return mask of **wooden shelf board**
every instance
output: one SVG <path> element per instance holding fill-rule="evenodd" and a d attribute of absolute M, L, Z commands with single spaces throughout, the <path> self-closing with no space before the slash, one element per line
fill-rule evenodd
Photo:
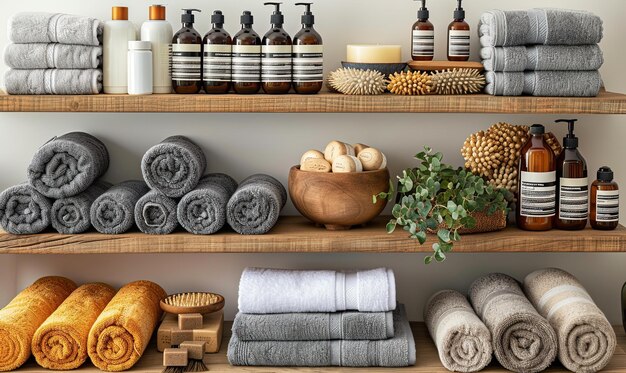
<path fill-rule="evenodd" d="M 0 94 L 0 112 L 187 112 L 192 113 L 221 112 L 285 113 L 479 113 L 521 113 L 556 114 L 626 114 L 626 95 L 604 91 L 596 98 L 526 97 L 497 97 L 481 94 L 477 95 L 445 96 L 432 95 L 407 97 L 388 94 L 373 96 L 351 96 L 326 92 L 315 95 L 299 95 L 295 94 L 281 95 L 238 95 L 234 94 L 222 95 L 159 95 L 137 96 L 119 95 L 49 96 L 15 96 Z"/>
<path fill-rule="evenodd" d="M 317 227 L 302 217 L 282 217 L 274 229 L 265 235 L 243 236 L 227 230 L 211 236 L 194 235 L 181 232 L 160 236 L 133 232 L 117 235 L 106 235 L 92 232 L 78 235 L 64 235 L 49 232 L 33 235 L 12 235 L 0 231 L 0 253 L 11 254 L 104 254 L 127 253 L 291 253 L 338 252 L 395 253 L 432 252 L 431 245 L 435 238 L 431 236 L 425 245 L 419 246 L 416 240 L 409 240 L 407 231 L 399 230 L 390 235 L 385 232 L 386 217 L 380 217 L 366 227 L 359 227 L 346 231 L 330 231 Z M 524 232 L 512 226 L 498 232 L 462 236 L 461 242 L 455 245 L 454 251 L 459 253 L 498 252 L 626 252 L 626 228 L 621 226 L 613 231 L 597 231 L 589 229 L 573 232 L 554 230 L 546 232 Z"/>
<path fill-rule="evenodd" d="M 225 323 L 223 342 L 219 353 L 205 355 L 204 361 L 211 372 L 303 372 L 310 373 L 333 372 L 389 372 L 393 371 L 419 373 L 449 373 L 441 364 L 436 349 L 423 323 L 411 323 L 416 343 L 416 366 L 398 369 L 382 368 L 339 368 L 335 367 L 323 368 L 299 368 L 289 367 L 285 368 L 267 367 L 235 367 L 229 365 L 226 354 L 228 344 L 231 334 L 231 323 Z M 157 351 L 155 342 L 146 351 L 144 355 L 135 367 L 127 372 L 134 373 L 161 373 L 163 369 L 162 364 L 162 354 Z M 626 336 L 621 326 L 615 328 L 618 340 L 618 345 L 613 358 L 603 372 L 626 372 Z M 16 372 L 43 373 L 50 373 L 51 371 L 38 367 L 32 360 Z M 482 372 L 508 372 L 499 365 L 494 358 L 492 364 Z M 76 372 L 87 373 L 101 373 L 92 364 L 87 363 Z M 545 372 L 569 372 L 560 365 L 556 363 Z"/>

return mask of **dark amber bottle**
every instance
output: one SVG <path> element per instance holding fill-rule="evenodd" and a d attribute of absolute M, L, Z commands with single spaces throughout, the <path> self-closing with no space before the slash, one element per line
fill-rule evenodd
<path fill-rule="evenodd" d="M 211 94 L 221 94 L 226 93 L 230 90 L 232 55 L 232 38 L 223 28 L 224 20 L 224 16 L 221 11 L 217 10 L 212 15 L 211 20 L 213 27 L 205 36 L 203 40 L 203 86 L 206 93 Z"/>
<path fill-rule="evenodd" d="M 545 129 L 543 125 L 535 124 L 530 129 L 530 138 L 521 149 L 518 177 L 519 192 L 516 213 L 516 221 L 518 228 L 526 230 L 537 231 L 550 230 L 553 226 L 556 207 L 556 161 L 554 153 L 544 138 Z"/>
<path fill-rule="evenodd" d="M 592 183 L 591 190 L 591 201 L 590 222 L 593 229 L 602 230 L 614 230 L 619 224 L 619 189 L 618 185 L 614 180 L 614 173 L 609 167 L 605 166 L 599 169 L 597 173 L 597 179 Z"/>
<path fill-rule="evenodd" d="M 418 12 L 418 20 L 413 24 L 411 37 L 412 43 L 411 56 L 414 61 L 431 61 L 434 57 L 434 25 L 429 20 L 429 11 L 426 7 L 426 0 L 421 0 L 422 4 Z"/>
<path fill-rule="evenodd" d="M 261 45 L 262 41 L 260 37 L 253 29 L 253 17 L 250 11 L 244 11 L 241 17 L 241 21 L 242 29 L 233 37 L 232 56 L 232 86 L 234 91 L 239 94 L 253 94 L 258 93 L 261 88 Z"/>
<path fill-rule="evenodd" d="M 470 56 L 470 26 L 465 20 L 465 12 L 462 6 L 462 0 L 458 0 L 458 6 L 454 13 L 454 20 L 449 24 L 448 31 L 448 61 L 468 61 Z"/>
<path fill-rule="evenodd" d="M 263 5 L 271 5 L 276 8 L 271 16 L 271 28 L 265 35 L 262 41 L 262 72 L 261 77 L 263 92 L 270 94 L 287 94 L 291 88 L 292 82 L 292 39 L 283 28 L 284 21 L 284 17 L 280 9 L 280 3 L 268 2 Z"/>
<path fill-rule="evenodd" d="M 172 41 L 171 63 L 172 79 L 172 85 L 175 92 L 179 94 L 194 94 L 199 93 L 202 88 L 202 36 L 195 30 L 193 26 L 195 18 L 192 12 L 196 11 L 201 12 L 197 9 L 183 9 L 185 13 L 181 15 L 182 28 L 174 34 Z"/>
<path fill-rule="evenodd" d="M 297 94 L 315 94 L 319 92 L 323 85 L 323 43 L 322 38 L 318 32 L 314 29 L 314 16 L 311 11 L 310 7 L 313 3 L 297 3 L 294 5 L 302 5 L 306 7 L 305 14 L 301 17 L 302 29 L 293 37 L 293 87 Z"/>

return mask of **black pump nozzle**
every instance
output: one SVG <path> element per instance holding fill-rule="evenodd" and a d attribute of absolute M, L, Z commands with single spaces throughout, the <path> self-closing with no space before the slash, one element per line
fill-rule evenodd
<path fill-rule="evenodd" d="M 253 23 L 254 19 L 252 13 L 249 11 L 244 11 L 240 19 L 240 23 L 245 26 L 251 26 Z"/>
<path fill-rule="evenodd" d="M 458 4 L 457 8 L 454 12 L 454 19 L 457 20 L 461 20 L 465 19 L 465 12 L 463 8 L 462 7 L 462 0 L 457 0 Z"/>
<path fill-rule="evenodd" d="M 563 147 L 567 149 L 576 149 L 578 146 L 578 138 L 574 134 L 574 126 L 578 119 L 560 119 L 555 121 L 557 123 L 568 123 L 568 133 L 563 139 Z"/>
<path fill-rule="evenodd" d="M 182 9 L 185 13 L 181 14 L 181 19 L 182 23 L 189 24 L 193 24 L 195 21 L 195 17 L 193 13 L 194 11 L 197 12 L 201 12 L 201 10 L 197 9 Z"/>
<path fill-rule="evenodd" d="M 301 2 L 294 5 L 299 6 L 305 6 L 306 8 L 305 12 L 301 18 L 301 23 L 306 27 L 310 27 L 314 25 L 314 16 L 311 11 L 311 5 L 314 3 L 307 3 Z"/>
<path fill-rule="evenodd" d="M 225 18 L 221 10 L 215 10 L 211 17 L 211 23 L 215 25 L 216 27 L 221 28 L 223 25 L 225 21 Z"/>
<path fill-rule="evenodd" d="M 543 125 L 539 124 L 533 124 L 530 128 L 530 134 L 533 135 L 543 135 L 545 132 L 545 128 Z"/>
<path fill-rule="evenodd" d="M 282 27 L 284 23 L 284 17 L 281 11 L 280 10 L 280 5 L 283 3 L 275 2 L 267 2 L 263 4 L 266 5 L 271 5 L 275 7 L 275 9 L 272 15 L 271 16 L 271 24 L 275 26 L 275 27 L 282 28 Z"/>
<path fill-rule="evenodd" d="M 426 0 L 414 0 L 417 1 L 421 1 L 421 6 L 419 10 L 418 11 L 418 20 L 425 20 L 429 19 L 429 11 L 426 6 Z"/>
<path fill-rule="evenodd" d="M 600 167 L 597 173 L 597 179 L 603 182 L 612 182 L 614 178 L 614 173 L 609 166 L 603 166 L 601 167 Z"/>

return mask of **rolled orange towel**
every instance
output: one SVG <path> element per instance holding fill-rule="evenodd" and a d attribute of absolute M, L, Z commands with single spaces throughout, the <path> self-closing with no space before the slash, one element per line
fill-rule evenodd
<path fill-rule="evenodd" d="M 76 284 L 67 278 L 59 277 L 45 277 L 38 280 L 20 293 L 5 307 L 0 312 L 0 371 L 10 371 L 19 368 L 31 356 L 31 342 L 36 331 L 46 320 L 76 288 Z"/>
<path fill-rule="evenodd" d="M 73 292 L 45 322 L 37 329 L 32 342 L 32 352 L 38 364 L 44 368 L 56 370 L 69 370 L 78 368 L 85 362 L 88 356 L 87 349 L 88 336 L 92 326 L 115 294 L 115 290 L 111 286 L 100 283 L 85 284 Z"/>
<path fill-rule="evenodd" d="M 162 314 L 159 302 L 166 297 L 165 291 L 158 285 L 149 281 L 138 281 L 126 285 L 116 294 L 96 321 L 89 334 L 88 343 L 88 353 L 91 360 L 96 367 L 105 371 L 123 371 L 129 369 L 135 365 L 149 344 L 152 335 Z"/>

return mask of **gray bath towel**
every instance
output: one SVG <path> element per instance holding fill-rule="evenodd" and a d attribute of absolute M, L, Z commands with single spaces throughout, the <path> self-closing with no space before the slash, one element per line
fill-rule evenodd
<path fill-rule="evenodd" d="M 178 220 L 181 226 L 190 233 L 207 235 L 215 233 L 221 229 L 226 223 L 226 211 L 227 203 L 237 187 L 236 181 L 229 176 L 224 174 L 210 174 L 202 178 L 196 188 L 184 196 L 178 204 L 177 212 Z"/>
<path fill-rule="evenodd" d="M 91 227 L 90 212 L 91 207 L 96 199 L 110 188 L 112 184 L 102 181 L 97 181 L 84 191 L 74 196 L 55 200 L 52 206 L 51 219 L 51 223 L 54 229 L 63 234 L 77 234 L 85 232 Z"/>
<path fill-rule="evenodd" d="M 5 74 L 5 83 L 7 93 L 13 95 L 86 95 L 97 94 L 102 91 L 102 71 L 97 69 L 46 69 L 20 70 L 10 69 Z"/>
<path fill-rule="evenodd" d="M 150 234 L 169 234 L 176 230 L 178 223 L 176 210 L 177 208 L 177 201 L 160 193 L 159 191 L 152 190 L 139 199 L 135 206 L 134 212 L 136 225 L 143 233 Z"/>
<path fill-rule="evenodd" d="M 535 96 L 594 97 L 598 95 L 602 85 L 602 80 L 599 71 L 535 71 L 526 73 L 518 72 L 486 72 L 486 78 L 487 84 L 485 88 L 485 92 L 492 95 L 501 96 L 520 96 L 524 94 Z"/>
<path fill-rule="evenodd" d="M 81 132 L 73 132 L 51 139 L 37 150 L 27 170 L 29 181 L 39 192 L 48 197 L 57 199 L 74 196 L 84 191 L 97 179 L 107 171 L 109 164 L 109 156 L 106 146 L 97 138 L 89 134 Z"/>
<path fill-rule="evenodd" d="M 433 295 L 427 303 L 424 309 L 424 320 L 431 336 L 437 348 L 440 360 L 445 368 L 451 371 L 462 372 L 476 372 L 482 370 L 490 363 L 493 352 L 491 334 L 485 324 L 481 321 L 472 308 L 465 295 L 453 290 L 443 290 Z"/>
<path fill-rule="evenodd" d="M 53 43 L 36 43 L 32 44 L 9 44 L 6 48 L 4 54 L 5 63 L 9 68 L 16 69 L 95 69 L 101 66 L 102 58 L 102 47 L 98 46 L 72 45 Z"/>
<path fill-rule="evenodd" d="M 169 197 L 176 198 L 180 198 L 195 188 L 206 168 L 206 158 L 201 148 L 189 139 L 183 136 L 173 136 L 166 139 L 151 148 L 144 154 L 141 165 L 142 173 L 145 181 L 151 188 L 159 191 Z"/>
<path fill-rule="evenodd" d="M 39 233 L 46 229 L 50 223 L 50 213 L 52 204 L 50 200 L 40 193 L 27 183 L 23 183 L 9 188 L 4 191 L 0 194 L 0 224 L 5 231 L 12 234 L 32 234 Z"/>
<path fill-rule="evenodd" d="M 227 206 L 227 220 L 230 226 L 237 232 L 241 234 L 264 234 L 270 231 L 276 223 L 279 217 L 280 212 L 286 203 L 287 199 L 287 192 L 283 185 L 277 180 L 269 175 L 258 174 L 249 177 L 242 182 L 237 190 L 230 199 Z"/>
<path fill-rule="evenodd" d="M 91 208 L 90 215 L 92 224 L 100 233 L 111 234 L 120 234 L 129 230 L 134 225 L 134 208 L 138 200 L 150 190 L 143 181 L 136 181 L 132 180 L 123 182 L 114 186 L 97 198 Z"/>
<path fill-rule="evenodd" d="M 96 19 L 87 17 L 57 13 L 31 12 L 22 12 L 14 15 L 9 19 L 8 26 L 8 36 L 10 41 L 14 43 L 56 43 L 97 46 L 102 43 L 103 23 Z"/>
<path fill-rule="evenodd" d="M 332 366 L 361 367 L 402 367 L 414 365 L 416 360 L 415 343 L 410 326 L 404 311 L 404 307 L 400 305 L 393 315 L 395 335 L 392 339 L 374 341 L 362 340 L 293 341 L 241 341 L 234 332 L 228 347 L 228 360 L 233 366 Z"/>
<path fill-rule="evenodd" d="M 336 313 L 294 313 L 272 314 L 250 314 L 238 313 L 235 318 L 232 329 L 240 341 L 293 341 L 354 340 L 379 340 L 392 338 L 394 334 L 392 312 L 340 312 Z"/>
<path fill-rule="evenodd" d="M 481 49 L 481 59 L 486 71 L 522 72 L 526 70 L 535 71 L 591 71 L 600 69 L 604 61 L 602 51 L 598 45 L 567 46 L 537 45 L 539 46 L 517 47 L 486 47 Z"/>
<path fill-rule="evenodd" d="M 558 356 L 561 363 L 568 369 L 574 372 L 592 373 L 600 371 L 608 364 L 612 357 L 617 345 L 615 333 L 608 320 L 579 281 L 568 272 L 558 269 L 551 268 L 536 271 L 528 275 L 524 281 L 524 289 L 530 300 L 542 315 L 546 317 L 557 333 L 559 348 Z"/>
<path fill-rule="evenodd" d="M 556 334 L 545 318 L 538 313 L 524 294 L 519 284 L 515 279 L 503 274 L 493 273 L 479 278 L 470 287 L 469 295 L 472 306 L 491 332 L 494 352 L 497 359 L 504 368 L 518 373 L 530 373 L 541 372 L 551 365 L 557 354 L 557 339 Z"/>
<path fill-rule="evenodd" d="M 499 72 L 487 71 L 485 74 L 486 81 L 485 92 L 488 94 L 498 96 L 521 96 L 524 91 L 524 72 Z"/>

